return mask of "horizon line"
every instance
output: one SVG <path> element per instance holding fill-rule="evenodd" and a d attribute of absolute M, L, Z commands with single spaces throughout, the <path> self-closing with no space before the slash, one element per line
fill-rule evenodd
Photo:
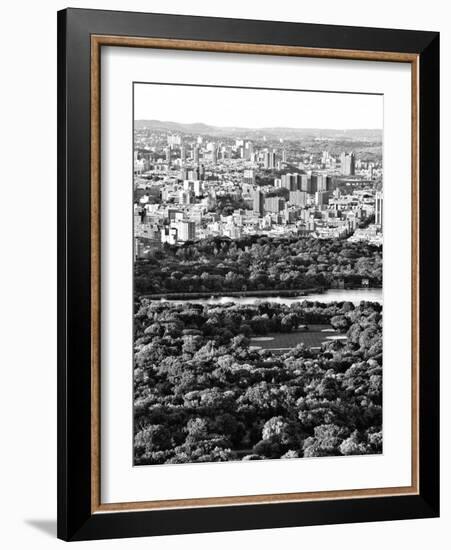
<path fill-rule="evenodd" d="M 166 124 L 178 124 L 183 126 L 196 125 L 202 125 L 220 129 L 256 130 L 275 130 L 279 129 L 288 130 L 297 130 L 336 131 L 375 131 L 382 132 L 383 128 L 360 127 L 356 128 L 339 128 L 329 127 L 325 128 L 308 126 L 310 127 L 286 126 L 264 126 L 260 127 L 240 126 L 225 126 L 197 121 L 193 122 L 178 122 L 174 120 L 165 120 L 145 118 L 134 119 L 134 123 L 139 122 L 150 122 L 154 121 Z"/>

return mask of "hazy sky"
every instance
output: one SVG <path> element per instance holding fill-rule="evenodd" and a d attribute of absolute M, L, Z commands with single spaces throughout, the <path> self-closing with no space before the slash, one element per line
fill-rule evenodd
<path fill-rule="evenodd" d="M 150 119 L 188 123 L 200 122 L 217 126 L 234 126 L 254 128 L 265 127 L 277 127 L 347 129 L 383 129 L 383 96 L 379 95 L 272 90 L 150 84 L 134 84 L 134 98 L 135 120 Z"/>

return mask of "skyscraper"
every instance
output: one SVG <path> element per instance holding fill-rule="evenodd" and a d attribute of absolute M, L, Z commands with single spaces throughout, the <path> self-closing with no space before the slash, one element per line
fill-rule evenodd
<path fill-rule="evenodd" d="M 186 159 L 186 150 L 184 146 L 181 146 L 180 151 L 180 159 L 182 164 L 185 163 Z"/>
<path fill-rule="evenodd" d="M 382 192 L 376 192 L 375 201 L 375 223 L 380 226 L 381 230 L 383 229 L 383 196 Z"/>
<path fill-rule="evenodd" d="M 281 187 L 283 187 L 289 190 L 290 191 L 294 191 L 299 190 L 300 182 L 300 174 L 296 173 L 288 173 L 290 174 L 285 174 L 281 176 Z"/>
<path fill-rule="evenodd" d="M 317 176 L 317 191 L 329 191 L 331 188 L 332 181 L 331 177 L 324 174 L 322 174 Z"/>
<path fill-rule="evenodd" d="M 264 168 L 267 169 L 274 169 L 276 164 L 276 154 L 274 150 L 272 151 L 265 151 L 264 156 Z"/>
<path fill-rule="evenodd" d="M 274 149 L 270 154 L 270 169 L 274 169 L 276 166 L 276 152 Z"/>
<path fill-rule="evenodd" d="M 312 174 L 309 179 L 309 188 L 308 192 L 314 194 L 312 193 L 316 193 L 318 189 L 318 175 L 316 174 Z"/>
<path fill-rule="evenodd" d="M 196 145 L 193 150 L 193 160 L 195 164 L 198 164 L 199 162 L 199 149 L 198 145 Z"/>
<path fill-rule="evenodd" d="M 195 240 L 195 222 L 189 221 L 179 221 L 176 226 L 177 230 L 177 240 L 183 242 Z"/>
<path fill-rule="evenodd" d="M 307 174 L 301 174 L 299 177 L 299 186 L 300 190 L 309 193 L 311 193 L 311 181 Z"/>
<path fill-rule="evenodd" d="M 343 152 L 340 157 L 341 163 L 341 173 L 344 175 L 355 175 L 355 156 L 354 152 L 348 153 Z"/>
<path fill-rule="evenodd" d="M 253 144 L 251 141 L 247 141 L 246 144 L 244 154 L 245 160 L 252 160 L 253 152 Z"/>
<path fill-rule="evenodd" d="M 259 215 L 260 217 L 263 213 L 264 209 L 264 194 L 258 189 L 254 191 L 253 204 L 253 212 Z"/>
<path fill-rule="evenodd" d="M 315 194 L 315 204 L 318 206 L 324 206 L 328 204 L 330 196 L 330 192 L 328 191 L 317 191 Z"/>
<path fill-rule="evenodd" d="M 270 212 L 277 213 L 283 210 L 285 206 L 285 201 L 282 197 L 278 197 L 276 196 L 274 197 L 269 197 L 265 198 L 264 203 L 264 207 L 265 211 Z"/>

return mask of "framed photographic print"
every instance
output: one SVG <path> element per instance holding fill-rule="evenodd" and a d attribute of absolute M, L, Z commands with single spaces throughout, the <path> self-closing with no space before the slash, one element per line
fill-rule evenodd
<path fill-rule="evenodd" d="M 59 356 L 58 537 L 76 540 L 431 517 L 439 515 L 438 366 L 439 34 L 431 32 L 70 9 L 58 13 Z"/>

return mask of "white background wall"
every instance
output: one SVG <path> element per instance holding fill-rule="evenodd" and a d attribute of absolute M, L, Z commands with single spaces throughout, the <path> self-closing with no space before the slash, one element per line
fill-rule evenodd
<path fill-rule="evenodd" d="M 1 372 L 0 395 L 1 442 L 0 461 L 0 545 L 8 550 L 17 548 L 50 549 L 64 543 L 55 540 L 56 500 L 56 11 L 67 6 L 61 1 L 32 2 L 27 0 L 2 5 L 0 42 L 1 70 L 0 103 L 0 238 L 2 259 L 0 273 L 0 357 Z M 306 2 L 255 0 L 232 0 L 222 3 L 206 0 L 102 1 L 72 1 L 70 6 L 78 7 L 264 19 L 303 22 L 433 30 L 441 32 L 442 130 L 442 281 L 450 281 L 450 217 L 448 213 L 451 202 L 449 179 L 451 68 L 451 21 L 446 2 L 439 0 L 399 2 L 380 0 L 371 3 L 354 0 Z M 142 548 L 152 545 L 153 549 L 264 548 L 274 547 L 372 549 L 401 546 L 415 549 L 448 547 L 451 532 L 450 471 L 450 365 L 447 341 L 451 332 L 449 313 L 451 304 L 449 283 L 442 288 L 442 519 L 256 531 L 83 543 L 83 547 Z"/>

